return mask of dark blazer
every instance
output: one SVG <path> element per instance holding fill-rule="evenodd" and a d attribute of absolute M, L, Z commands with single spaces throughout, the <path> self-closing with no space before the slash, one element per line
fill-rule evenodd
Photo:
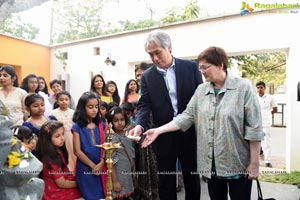
<path fill-rule="evenodd" d="M 136 121 L 136 125 L 141 125 L 145 130 L 147 125 L 148 119 L 150 112 L 152 112 L 153 122 L 153 127 L 157 127 L 165 124 L 173 120 L 174 115 L 174 111 L 172 106 L 171 101 L 165 81 L 162 73 L 158 71 L 156 66 L 154 65 L 143 73 L 141 79 L 141 95 L 137 107 Z M 175 58 L 175 66 L 176 82 L 177 90 L 178 110 L 178 114 L 184 111 L 187 105 L 194 93 L 198 85 L 203 82 L 201 74 L 198 68 L 197 63 L 192 61 L 179 59 Z M 153 144 L 155 147 L 157 142 L 158 143 L 164 142 L 163 143 L 164 148 L 160 150 L 162 150 L 167 154 L 174 147 L 169 140 L 169 134 L 164 134 L 159 136 Z M 195 133 L 194 127 L 190 127 L 192 128 L 187 131 L 191 131 Z"/>

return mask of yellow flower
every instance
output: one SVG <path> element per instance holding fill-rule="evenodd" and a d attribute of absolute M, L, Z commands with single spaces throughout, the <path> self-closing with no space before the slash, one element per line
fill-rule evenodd
<path fill-rule="evenodd" d="M 14 151 L 13 151 L 9 153 L 7 158 L 8 168 L 11 168 L 19 164 L 21 159 L 20 154 L 18 152 Z"/>
<path fill-rule="evenodd" d="M 12 145 L 10 146 L 14 146 L 17 142 L 17 139 L 15 138 L 13 138 L 12 141 Z"/>

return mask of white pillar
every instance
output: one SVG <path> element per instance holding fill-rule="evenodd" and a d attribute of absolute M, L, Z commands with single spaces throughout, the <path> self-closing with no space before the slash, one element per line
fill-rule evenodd
<path fill-rule="evenodd" d="M 286 80 L 287 84 L 287 108 L 286 117 L 287 115 L 286 124 L 287 125 L 286 132 L 286 168 L 287 172 L 296 171 L 294 170 L 300 171 L 300 126 L 299 122 L 300 116 L 300 101 L 297 101 L 297 85 L 300 80 L 299 74 L 300 62 L 300 58 L 299 54 L 300 50 L 300 42 L 298 41 L 293 44 L 289 50 L 287 60 Z"/>

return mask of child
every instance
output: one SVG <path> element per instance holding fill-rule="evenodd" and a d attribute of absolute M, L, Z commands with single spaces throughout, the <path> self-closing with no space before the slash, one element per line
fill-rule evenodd
<path fill-rule="evenodd" d="M 28 74 L 23 80 L 21 86 L 21 88 L 25 90 L 25 91 L 30 94 L 35 93 L 41 94 L 40 95 L 44 98 L 45 110 L 44 114 L 47 118 L 48 117 L 51 110 L 52 110 L 52 106 L 48 99 L 48 97 L 44 92 L 40 91 L 39 90 L 39 81 L 38 77 L 34 74 Z"/>
<path fill-rule="evenodd" d="M 85 92 L 80 98 L 77 105 L 73 118 L 74 123 L 72 129 L 73 134 L 73 138 L 74 152 L 77 157 L 76 168 L 76 176 L 77 184 L 82 195 L 84 199 L 101 199 L 105 198 L 106 187 L 105 176 L 106 174 L 102 170 L 105 166 L 104 153 L 104 149 L 94 146 L 104 143 L 104 127 L 105 123 L 101 119 L 100 112 L 99 99 L 97 95 L 93 92 Z"/>
<path fill-rule="evenodd" d="M 129 102 L 126 102 L 121 105 L 122 110 L 126 113 L 128 120 L 128 121 L 125 128 L 127 132 L 128 131 L 132 129 L 133 127 L 134 129 L 135 123 L 135 109 L 134 104 Z"/>
<path fill-rule="evenodd" d="M 101 119 L 105 124 L 106 129 L 105 130 L 105 134 L 107 131 L 108 127 L 108 123 L 106 117 L 106 115 L 108 111 L 108 104 L 106 102 L 102 101 L 101 103 L 100 101 L 100 107 Z"/>
<path fill-rule="evenodd" d="M 63 124 L 61 122 L 55 121 L 50 120 L 43 124 L 41 128 L 38 142 L 37 147 L 38 154 L 37 156 L 43 164 L 43 177 L 45 184 L 45 188 L 43 196 L 43 200 L 58 199 L 70 200 L 73 199 L 80 198 L 81 196 L 76 184 L 75 177 L 69 170 L 67 166 L 68 162 L 68 153 L 65 145 Z"/>
<path fill-rule="evenodd" d="M 29 127 L 32 131 L 34 133 L 38 136 L 39 136 L 39 132 L 40 128 L 48 119 L 44 116 L 45 108 L 44 99 L 40 94 L 34 93 L 33 94 L 29 94 L 25 99 L 25 107 L 27 111 L 28 113 L 29 111 L 30 116 L 23 124 L 23 126 L 25 126 Z"/>
<path fill-rule="evenodd" d="M 31 151 L 36 149 L 37 137 L 32 131 L 31 129 L 25 126 L 16 125 L 18 126 L 14 126 L 11 128 L 14 135 L 16 137 L 17 137 L 20 141 L 21 139 L 22 145 L 26 150 Z"/>
<path fill-rule="evenodd" d="M 71 132 L 71 130 L 73 123 L 72 119 L 74 112 L 75 111 L 69 108 L 71 100 L 71 96 L 69 92 L 65 91 L 61 91 L 57 93 L 56 98 L 57 99 L 56 103 L 57 103 L 59 107 L 55 109 L 50 112 L 50 115 L 54 116 L 56 119 L 64 124 L 65 136 L 65 141 L 66 145 L 69 155 L 69 162 L 68 166 L 71 171 L 74 171 L 75 167 L 76 159 L 76 157 L 73 152 L 73 136 Z"/>
<path fill-rule="evenodd" d="M 112 172 L 113 186 L 113 197 L 117 199 L 122 198 L 127 198 L 131 196 L 134 190 L 133 179 L 135 165 L 134 162 L 135 153 L 132 145 L 132 141 L 126 137 L 124 129 L 126 125 L 127 121 L 127 117 L 120 107 L 113 107 L 108 114 L 108 122 L 112 124 L 112 128 L 114 132 L 113 134 L 112 141 L 114 143 L 120 143 L 124 148 L 116 149 L 113 153 L 113 164 L 114 164 Z"/>

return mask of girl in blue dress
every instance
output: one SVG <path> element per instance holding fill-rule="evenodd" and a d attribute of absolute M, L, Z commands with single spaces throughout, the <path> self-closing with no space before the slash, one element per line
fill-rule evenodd
<path fill-rule="evenodd" d="M 77 157 L 76 168 L 76 178 L 78 187 L 83 196 L 84 199 L 93 200 L 104 199 L 106 190 L 105 175 L 104 169 L 105 165 L 104 154 L 103 149 L 95 146 L 103 143 L 105 139 L 104 132 L 104 124 L 101 119 L 99 101 L 99 99 L 95 93 L 91 92 L 85 92 L 80 98 L 77 105 L 73 118 L 74 123 L 72 128 L 73 136 L 74 153 Z"/>

